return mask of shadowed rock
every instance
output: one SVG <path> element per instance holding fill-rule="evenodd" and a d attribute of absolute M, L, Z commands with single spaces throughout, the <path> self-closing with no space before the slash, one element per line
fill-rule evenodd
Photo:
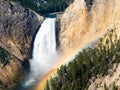
<path fill-rule="evenodd" d="M 22 8 L 22 6 L 16 3 L 12 2 L 4 1 L 0 1 L 0 46 L 1 46 L 11 53 L 12 54 L 21 60 L 23 60 L 27 58 L 28 59 L 30 57 L 31 53 L 30 47 L 32 40 L 32 38 L 37 29 L 39 28 L 43 20 L 43 17 L 42 17 L 38 15 L 34 12 L 28 9 L 26 9 Z"/>

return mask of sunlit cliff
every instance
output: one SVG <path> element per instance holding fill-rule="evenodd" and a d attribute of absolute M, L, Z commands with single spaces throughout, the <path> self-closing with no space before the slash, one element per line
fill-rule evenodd
<path fill-rule="evenodd" d="M 119 4 L 120 6 L 120 1 L 118 0 L 93 0 L 93 5 L 91 7 L 87 7 L 86 2 L 83 0 L 75 0 L 73 4 L 72 4 L 68 7 L 63 15 L 62 14 L 61 21 L 61 27 L 60 36 L 61 48 L 66 51 L 70 49 L 73 49 L 80 48 L 86 44 L 92 41 L 93 41 L 97 40 L 100 37 L 105 34 L 108 29 L 115 29 L 119 31 L 120 21 L 120 9 Z"/>
<path fill-rule="evenodd" d="M 60 60 L 64 62 L 68 60 L 67 56 L 68 57 L 69 57 L 78 51 L 85 47 L 90 45 L 90 43 L 94 42 L 104 35 L 105 35 L 107 31 L 113 29 L 117 31 L 118 37 L 120 34 L 120 30 L 119 32 L 120 26 L 120 0 L 94 0 L 92 1 L 92 5 L 87 5 L 89 4 L 84 1 L 86 0 L 76 0 L 68 7 L 60 18 L 60 35 L 59 33 L 60 39 L 59 37 L 60 43 L 60 51 L 61 49 L 64 53 L 63 57 Z M 90 90 L 94 90 L 95 88 L 93 87 L 97 81 L 96 82 L 92 84 L 89 88 Z M 102 78 L 103 82 L 104 82 L 109 79 L 108 78 L 104 80 L 104 78 Z M 48 76 L 44 78 L 45 80 L 51 77 L 49 76 L 48 78 Z M 109 84 L 113 83 L 114 82 L 111 82 L 115 80 L 115 77 Z M 39 86 L 38 84 L 37 90 L 40 90 Z M 119 68 L 119 66 L 117 70 L 116 72 L 118 72 Z M 100 88 L 100 90 L 102 89 L 104 88 Z M 52 75 L 54 75 L 53 73 Z"/>

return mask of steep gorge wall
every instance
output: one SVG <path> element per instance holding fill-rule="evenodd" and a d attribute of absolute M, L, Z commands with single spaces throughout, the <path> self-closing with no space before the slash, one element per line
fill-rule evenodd
<path fill-rule="evenodd" d="M 94 0 L 93 4 L 91 8 L 92 9 L 88 9 L 88 8 L 84 0 L 75 0 L 73 4 L 72 4 L 67 8 L 65 12 L 62 16 L 60 20 L 60 26 L 61 24 L 60 31 L 60 42 L 61 48 L 64 52 L 68 52 L 70 50 L 75 50 L 79 49 L 83 47 L 87 44 L 96 40 L 100 37 L 105 34 L 108 29 L 116 29 L 119 35 L 120 23 L 120 1 L 118 0 Z"/>
<path fill-rule="evenodd" d="M 94 1 L 91 8 L 91 6 L 88 7 L 86 4 L 85 0 L 74 0 L 74 2 L 67 8 L 63 14 L 63 15 L 58 18 L 58 23 L 60 27 L 58 27 L 59 30 L 60 50 L 62 50 L 64 53 L 63 57 L 60 58 L 61 62 L 58 62 L 58 65 L 56 66 L 60 67 L 60 65 L 65 63 L 69 61 L 67 60 L 72 58 L 69 58 L 75 54 L 75 53 L 81 49 L 82 49 L 88 44 L 92 42 L 94 42 L 104 35 L 107 31 L 112 29 L 116 29 L 117 34 L 120 35 L 120 30 L 119 32 L 120 26 L 120 0 L 92 0 Z M 45 85 L 45 80 L 50 79 L 49 77 L 54 76 L 54 73 L 50 74 L 49 72 L 47 75 L 45 75 L 37 86 L 36 90 L 41 90 L 39 89 L 43 90 L 43 82 Z M 93 87 L 97 81 L 97 80 L 88 88 L 91 90 L 95 90 L 95 88 Z M 103 81 L 106 81 L 106 78 L 105 80 Z M 102 78 L 104 79 L 104 77 Z M 112 83 L 111 81 L 110 83 Z M 118 70 L 117 71 L 118 73 Z M 107 79 L 108 80 L 108 77 Z M 42 86 L 42 89 L 41 88 Z"/>
<path fill-rule="evenodd" d="M 28 9 L 23 8 L 21 5 L 10 1 L 0 0 L 0 47 L 4 48 L 6 50 L 11 54 L 12 58 L 7 58 L 9 59 L 6 66 L 0 63 L 0 90 L 13 90 L 12 88 L 17 84 L 18 84 L 20 79 L 22 75 L 24 70 L 24 66 L 26 66 L 27 65 L 24 60 L 30 58 L 32 45 L 31 45 L 35 36 L 36 33 L 44 19 L 42 16 L 40 16 L 33 11 Z M 0 54 L 2 53 L 1 51 Z M 4 58 L 6 58 L 5 56 Z"/>
<path fill-rule="evenodd" d="M 74 53 L 84 47 L 88 44 L 92 42 L 94 42 L 105 34 L 106 34 L 107 31 L 112 29 L 115 30 L 116 30 L 117 35 L 120 36 L 120 0 L 94 0 L 92 7 L 88 9 L 88 8 L 84 0 L 75 0 L 73 4 L 72 4 L 66 9 L 65 13 L 61 16 L 60 21 L 60 48 L 64 53 L 69 54 Z M 88 89 L 91 90 L 96 90 L 94 89 L 100 90 L 104 90 L 104 84 L 106 84 L 109 89 L 112 90 L 111 88 L 113 84 L 114 83 L 119 86 L 120 85 L 119 74 L 120 69 L 120 65 L 118 65 L 118 67 L 112 70 L 113 72 L 112 76 L 109 74 L 103 77 L 99 77 L 93 82 L 90 85 Z"/>
<path fill-rule="evenodd" d="M 22 74 L 23 76 L 23 70 L 24 72 L 23 68 L 24 69 L 22 65 L 22 62 L 18 59 L 14 57 L 15 58 L 13 58 L 9 60 L 9 64 L 8 64 L 5 66 L 4 67 L 1 63 L 0 66 L 0 90 L 12 90 L 12 88 L 13 88 L 19 83 L 19 79 L 20 81 Z"/>
<path fill-rule="evenodd" d="M 32 42 L 33 37 L 36 31 L 40 26 L 43 21 L 43 17 L 42 17 L 38 15 L 34 12 L 28 9 L 23 8 L 20 4 L 14 3 L 15 2 L 6 1 L 2 0 L 4 1 L 0 1 L 0 46 L 1 46 L 11 53 L 12 54 L 21 60 L 23 60 L 30 57 L 30 48 L 31 48 L 30 46 Z"/>

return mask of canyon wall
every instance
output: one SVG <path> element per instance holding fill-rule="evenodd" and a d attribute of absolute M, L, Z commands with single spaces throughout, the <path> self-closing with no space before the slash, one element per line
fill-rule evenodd
<path fill-rule="evenodd" d="M 93 42 L 99 38 L 103 35 L 105 34 L 108 29 L 116 29 L 119 35 L 120 23 L 120 9 L 119 4 L 120 6 L 120 1 L 118 0 L 93 0 L 92 4 L 91 6 L 86 4 L 85 0 L 75 0 L 73 4 L 72 4 L 67 8 L 65 12 L 62 16 L 60 20 L 60 44 L 61 48 L 64 52 L 68 52 L 70 49 L 73 50 L 78 49 L 85 46 L 86 45 L 91 42 Z"/>
<path fill-rule="evenodd" d="M 24 72 L 23 73 L 24 70 L 22 69 L 24 69 L 22 65 L 22 62 L 18 59 L 14 57 L 15 58 L 13 58 L 9 60 L 9 64 L 8 64 L 5 66 L 4 66 L 0 64 L 0 90 L 12 90 L 12 88 L 16 87 L 14 86 L 18 84 L 20 79 L 22 79 L 22 77 L 20 76 L 22 76 Z"/>
<path fill-rule="evenodd" d="M 13 2 L 4 0 L 0 0 L 0 47 L 4 48 L 6 50 L 10 53 L 12 58 L 7 58 L 9 59 L 6 63 L 5 65 L 0 63 L 0 90 L 13 90 L 12 88 L 19 83 L 22 75 L 23 75 L 24 71 L 28 64 L 26 61 L 27 58 L 27 60 L 30 58 L 32 49 L 33 43 L 35 36 L 36 33 L 44 19 L 42 16 L 40 16 L 33 11 L 28 9 L 23 8 L 21 5 Z M 1 51 L 0 54 L 2 53 Z M 4 58 L 6 58 L 5 56 Z M 2 61 L 1 59 L 0 61 Z"/>
<path fill-rule="evenodd" d="M 21 5 L 13 2 L 7 1 L 2 0 L 1 2 L 0 0 L 0 39 L 1 37 L 0 42 L 0 46 L 1 46 L 11 53 L 12 54 L 21 60 L 23 60 L 30 57 L 31 53 L 30 49 L 32 48 L 30 47 L 32 42 L 32 40 L 34 36 L 34 35 L 39 28 L 44 19 L 44 18 L 38 15 L 34 12 L 28 9 L 23 8 Z"/>
<path fill-rule="evenodd" d="M 74 53 L 74 51 L 79 50 L 87 45 L 90 45 L 90 43 L 94 42 L 100 38 L 104 35 L 105 35 L 107 31 L 112 29 L 116 31 L 117 35 L 120 36 L 120 0 L 94 0 L 92 4 L 93 5 L 88 6 L 85 1 L 86 0 L 75 0 L 74 3 L 69 6 L 61 17 L 60 20 L 60 48 L 64 53 L 69 54 L 70 52 Z M 96 90 L 94 89 L 100 90 L 104 90 L 104 84 L 111 90 L 112 84 L 115 83 L 116 85 L 120 85 L 119 75 L 120 65 L 118 65 L 118 67 L 112 70 L 113 72 L 112 76 L 109 74 L 103 77 L 99 77 L 90 85 L 88 89 L 91 90 Z"/>

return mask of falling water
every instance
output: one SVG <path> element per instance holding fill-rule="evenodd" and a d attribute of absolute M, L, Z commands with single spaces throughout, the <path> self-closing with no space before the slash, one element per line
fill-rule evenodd
<path fill-rule="evenodd" d="M 57 54 L 56 51 L 56 41 L 55 28 L 55 24 L 56 18 L 46 18 L 44 22 L 42 24 L 35 38 L 34 43 L 33 53 L 33 57 L 30 61 L 31 69 L 30 67 L 31 72 L 30 73 L 24 82 L 24 83 L 22 82 L 22 89 L 19 88 L 19 89 L 20 90 L 29 90 L 30 87 L 43 75 L 53 68 L 53 67 L 56 63 Z M 14 90 L 18 90 L 18 87 L 17 89 Z M 17 86 L 20 87 L 21 87 L 21 86 Z"/>
<path fill-rule="evenodd" d="M 33 77 L 38 77 L 42 72 L 42 74 L 46 72 L 50 69 L 51 69 L 55 61 L 56 55 L 56 43 L 55 28 L 55 20 L 57 19 L 53 18 L 46 18 L 38 32 L 35 39 L 33 53 L 33 58 L 30 63 L 31 63 L 32 78 Z"/>

